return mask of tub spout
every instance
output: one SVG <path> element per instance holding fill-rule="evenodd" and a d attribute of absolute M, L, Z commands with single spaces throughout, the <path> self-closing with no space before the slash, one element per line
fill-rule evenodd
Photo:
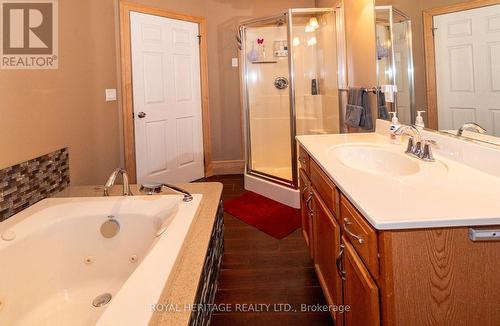
<path fill-rule="evenodd" d="M 165 187 L 183 195 L 184 196 L 183 200 L 184 202 L 188 202 L 192 200 L 193 198 L 191 194 L 187 191 L 176 186 L 168 184 L 162 183 L 154 183 L 150 184 L 142 184 L 140 188 L 140 191 L 147 194 L 160 193 L 163 187 Z"/>
<path fill-rule="evenodd" d="M 103 193 L 104 196 L 109 196 L 109 190 L 114 184 L 119 173 L 122 175 L 123 183 L 123 196 L 133 195 L 132 194 L 130 187 L 128 175 L 125 169 L 121 168 L 116 168 L 113 172 L 108 179 L 104 186 Z"/>

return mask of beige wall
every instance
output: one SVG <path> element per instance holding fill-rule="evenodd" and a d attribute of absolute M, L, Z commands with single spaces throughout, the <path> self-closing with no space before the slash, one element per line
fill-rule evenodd
<path fill-rule="evenodd" d="M 75 183 L 103 183 L 105 176 L 119 163 L 118 115 L 117 104 L 104 102 L 104 88 L 116 88 L 115 37 L 115 9 L 113 0 L 65 0 L 59 2 L 59 70 L 0 70 L 0 168 L 23 161 L 65 146 L 70 147 L 70 162 L 71 180 Z"/>
<path fill-rule="evenodd" d="M 115 102 L 104 102 L 104 88 L 119 88 L 119 72 L 117 68 L 117 0 L 59 0 L 59 51 L 60 61 L 58 70 L 0 71 L 0 169 L 12 165 L 65 146 L 70 147 L 70 161 L 71 183 L 76 184 L 90 184 L 103 183 L 110 172 L 122 162 L 119 103 Z M 188 14 L 207 17 L 208 24 L 210 95 L 213 153 L 214 160 L 243 158 L 241 132 L 238 69 L 229 67 L 231 58 L 237 56 L 234 38 L 237 24 L 241 19 L 263 16 L 283 10 L 289 7 L 314 7 L 314 0 L 245 1 L 241 0 L 138 0 L 134 2 Z"/>

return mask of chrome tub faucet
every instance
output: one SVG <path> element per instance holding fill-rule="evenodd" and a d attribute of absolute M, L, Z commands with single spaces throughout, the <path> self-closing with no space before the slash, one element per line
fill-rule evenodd
<path fill-rule="evenodd" d="M 128 174 L 125 169 L 121 168 L 116 168 L 113 172 L 108 179 L 103 188 L 103 195 L 105 196 L 109 196 L 109 189 L 111 189 L 115 183 L 117 177 L 120 173 L 122 175 L 123 187 L 122 195 L 125 196 L 133 195 L 131 191 L 130 186 Z"/>

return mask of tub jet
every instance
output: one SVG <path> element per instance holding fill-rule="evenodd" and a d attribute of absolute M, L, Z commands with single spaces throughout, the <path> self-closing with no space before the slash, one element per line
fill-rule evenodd
<path fill-rule="evenodd" d="M 108 293 L 105 293 L 98 296 L 92 301 L 92 305 L 95 307 L 101 307 L 105 305 L 111 301 L 112 297 L 112 295 Z"/>

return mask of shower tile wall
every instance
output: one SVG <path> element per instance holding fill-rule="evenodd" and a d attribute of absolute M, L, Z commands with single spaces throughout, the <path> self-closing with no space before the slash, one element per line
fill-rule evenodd
<path fill-rule="evenodd" d="M 54 194 L 66 188 L 69 184 L 69 166 L 68 149 L 64 148 L 53 152 L 25 162 L 9 167 L 0 170 L 0 222 L 41 200 Z"/>

